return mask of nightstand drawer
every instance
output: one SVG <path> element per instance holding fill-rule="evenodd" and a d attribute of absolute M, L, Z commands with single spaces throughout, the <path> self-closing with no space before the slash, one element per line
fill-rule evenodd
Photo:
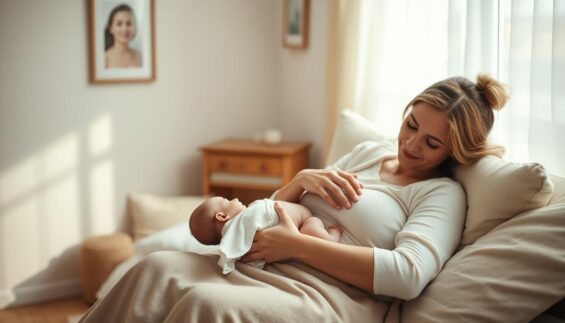
<path fill-rule="evenodd" d="M 203 155 L 202 180 L 202 190 L 204 195 L 213 196 L 211 195 L 222 196 L 229 199 L 237 197 L 245 204 L 270 196 L 273 192 L 291 181 L 295 174 L 308 166 L 308 159 L 310 143 L 306 142 L 283 142 L 277 145 L 271 145 L 244 139 L 225 139 L 199 147 Z"/>
<path fill-rule="evenodd" d="M 237 156 L 226 154 L 213 154 L 209 156 L 210 160 L 209 161 L 210 171 L 228 172 L 250 174 L 280 175 L 282 172 L 282 166 L 280 158 L 260 156 Z"/>

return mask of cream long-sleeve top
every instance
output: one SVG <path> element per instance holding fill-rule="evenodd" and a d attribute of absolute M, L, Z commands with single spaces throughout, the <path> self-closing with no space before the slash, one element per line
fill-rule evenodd
<path fill-rule="evenodd" d="M 342 170 L 358 174 L 358 178 L 365 186 L 359 200 L 349 209 L 335 210 L 316 195 L 306 194 L 300 202 L 327 225 L 338 222 L 345 229 L 340 242 L 355 245 L 370 246 L 374 248 L 374 277 L 373 290 L 376 295 L 385 295 L 407 300 L 417 297 L 427 284 L 435 277 L 458 246 L 463 227 L 466 210 L 466 196 L 460 184 L 448 178 L 438 178 L 425 180 L 405 186 L 399 186 L 382 182 L 379 176 L 382 160 L 388 156 L 395 156 L 395 148 L 389 145 L 372 142 L 365 142 L 358 145 L 349 153 L 327 168 Z"/>

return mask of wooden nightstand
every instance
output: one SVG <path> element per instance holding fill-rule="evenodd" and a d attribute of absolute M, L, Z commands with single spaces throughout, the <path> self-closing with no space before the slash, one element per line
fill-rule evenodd
<path fill-rule="evenodd" d="M 259 143 L 250 140 L 232 139 L 226 139 L 203 146 L 199 149 L 203 152 L 203 194 L 208 195 L 217 195 L 229 198 L 237 197 L 244 203 L 248 204 L 256 199 L 270 196 L 274 191 L 290 181 L 297 172 L 308 167 L 310 142 L 286 142 L 275 145 Z"/>

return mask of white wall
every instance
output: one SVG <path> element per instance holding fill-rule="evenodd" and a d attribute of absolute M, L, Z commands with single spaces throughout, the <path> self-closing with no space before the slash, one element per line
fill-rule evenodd
<path fill-rule="evenodd" d="M 310 33 L 308 50 L 289 50 L 279 46 L 278 55 L 278 80 L 279 108 L 276 119 L 280 121 L 280 126 L 287 138 L 298 140 L 306 138 L 313 143 L 311 151 L 311 166 L 316 167 L 323 167 L 326 153 L 323 145 L 325 141 L 326 113 L 326 75 L 327 53 L 327 38 L 332 36 L 328 34 L 329 16 L 329 5 L 327 0 L 311 1 L 309 29 Z M 279 21 L 282 21 L 283 1 L 277 1 L 279 7 L 278 11 L 280 16 Z M 278 34 L 282 34 L 282 24 L 278 24 Z"/>
<path fill-rule="evenodd" d="M 0 0 L 0 160 L 0 308 L 15 294 L 15 305 L 61 296 L 74 295 L 79 292 L 77 257 L 78 244 L 87 237 L 126 228 L 125 207 L 126 197 L 129 192 L 146 192 L 165 195 L 200 194 L 200 145 L 228 136 L 250 137 L 255 133 L 270 127 L 280 127 L 287 139 L 312 141 L 312 166 L 322 166 L 324 119 L 327 5 L 324 0 L 314 0 L 311 5 L 309 49 L 305 50 L 289 50 L 281 47 L 282 1 L 246 0 L 235 1 L 219 0 L 156 0 L 156 35 L 157 81 L 147 84 L 94 85 L 88 83 L 87 1 L 65 0 L 42 1 L 28 0 Z"/>
<path fill-rule="evenodd" d="M 0 0 L 0 164 L 0 300 L 12 288 L 23 300 L 43 287 L 55 286 L 60 293 L 77 291 L 76 247 L 85 237 L 95 234 L 111 232 L 123 225 L 127 192 L 141 191 L 159 194 L 200 194 L 200 157 L 197 146 L 227 136 L 249 136 L 262 129 L 274 126 L 277 107 L 277 52 L 279 45 L 277 2 L 264 0 L 216 1 L 156 1 L 157 82 L 147 84 L 92 85 L 87 82 L 87 1 L 65 0 L 42 1 L 28 0 L 17 1 Z"/>

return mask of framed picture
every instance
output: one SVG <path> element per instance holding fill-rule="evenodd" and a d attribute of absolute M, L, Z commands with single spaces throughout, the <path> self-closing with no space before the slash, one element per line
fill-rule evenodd
<path fill-rule="evenodd" d="M 308 27 L 309 5 L 309 0 L 284 0 L 283 38 L 283 46 L 290 48 L 307 48 L 308 42 Z"/>
<path fill-rule="evenodd" d="M 147 82 L 154 81 L 156 76 L 155 55 L 155 5 L 154 0 L 89 0 L 89 33 L 90 53 L 89 62 L 90 82 L 95 83 Z"/>

